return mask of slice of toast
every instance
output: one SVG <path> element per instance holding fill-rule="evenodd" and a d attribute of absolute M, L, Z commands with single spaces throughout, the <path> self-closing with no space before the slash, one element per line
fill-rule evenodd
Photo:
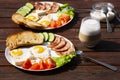
<path fill-rule="evenodd" d="M 16 13 L 12 15 L 12 20 L 16 23 L 21 25 L 24 24 L 25 20 L 24 16 L 20 15 L 22 14 Z"/>
<path fill-rule="evenodd" d="M 38 34 L 31 31 L 25 31 L 15 34 L 13 34 L 7 37 L 6 42 L 6 46 L 11 50 L 21 46 L 25 46 L 38 44 L 42 44 L 44 40 L 43 37 Z"/>
<path fill-rule="evenodd" d="M 13 20 L 16 24 L 23 25 L 24 25 L 33 29 L 38 29 L 36 28 L 40 29 L 38 28 L 44 28 L 44 26 L 42 26 L 42 25 L 38 23 L 33 21 L 26 18 L 20 14 L 18 13 L 14 13 L 12 16 L 12 22 Z"/>

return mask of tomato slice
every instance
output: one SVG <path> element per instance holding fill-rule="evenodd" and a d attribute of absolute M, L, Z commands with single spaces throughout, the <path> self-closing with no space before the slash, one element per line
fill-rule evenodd
<path fill-rule="evenodd" d="M 59 20 L 57 21 L 56 22 L 57 27 L 62 26 L 61 20 L 60 22 Z"/>
<path fill-rule="evenodd" d="M 32 64 L 30 60 L 31 59 L 27 59 L 22 65 L 22 68 L 28 69 L 29 68 L 33 65 Z"/>
<path fill-rule="evenodd" d="M 57 26 L 56 21 L 54 20 L 52 20 L 50 24 L 51 29 L 52 28 L 56 28 Z"/>
<path fill-rule="evenodd" d="M 54 60 L 53 62 L 52 57 L 51 59 L 50 57 L 46 59 L 47 67 L 47 69 L 54 68 L 56 66 Z"/>
<path fill-rule="evenodd" d="M 46 66 L 43 59 L 41 59 L 39 63 L 40 67 L 40 70 L 42 70 L 46 69 Z"/>
<path fill-rule="evenodd" d="M 40 66 L 39 63 L 35 63 L 28 69 L 31 70 L 40 70 Z"/>
<path fill-rule="evenodd" d="M 70 15 L 67 14 L 63 14 L 59 16 L 58 20 L 61 21 L 62 25 L 63 24 L 67 23 L 70 19 Z"/>

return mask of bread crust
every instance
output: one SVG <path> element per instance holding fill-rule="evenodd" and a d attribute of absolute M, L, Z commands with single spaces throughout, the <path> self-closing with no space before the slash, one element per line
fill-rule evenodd
<path fill-rule="evenodd" d="M 37 33 L 35 33 L 31 31 L 25 31 L 21 32 L 14 34 L 8 36 L 6 40 L 6 46 L 11 50 L 17 48 L 21 46 L 25 46 L 38 44 L 42 44 L 43 42 L 43 37 L 41 36 Z"/>
<path fill-rule="evenodd" d="M 35 29 L 39 29 L 44 28 L 44 26 L 38 23 L 33 21 L 26 18 L 20 14 L 18 13 L 14 13 L 12 16 L 12 22 L 13 20 L 16 24 L 23 25 L 24 25 L 30 28 Z"/>

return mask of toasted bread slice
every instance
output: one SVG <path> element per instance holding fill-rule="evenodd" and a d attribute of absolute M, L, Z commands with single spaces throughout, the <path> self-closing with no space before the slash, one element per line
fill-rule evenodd
<path fill-rule="evenodd" d="M 24 24 L 29 27 L 34 29 L 39 28 L 43 28 L 43 26 L 39 24 L 38 23 L 33 21 L 26 18 Z"/>
<path fill-rule="evenodd" d="M 26 21 L 25 20 L 24 16 L 20 15 L 22 14 L 16 13 L 12 15 L 12 20 L 17 24 L 22 24 Z"/>
<path fill-rule="evenodd" d="M 42 26 L 42 25 L 38 23 L 33 21 L 26 18 L 20 14 L 18 13 L 14 13 L 12 16 L 12 20 L 17 24 L 21 25 L 25 25 L 29 27 L 34 29 L 39 28 L 44 28 L 44 26 Z"/>
<path fill-rule="evenodd" d="M 42 44 L 44 40 L 43 41 L 43 37 L 38 34 L 31 31 L 25 31 L 15 34 L 13 34 L 7 37 L 6 42 L 6 46 L 11 50 L 21 46 L 25 46 L 38 44 Z"/>

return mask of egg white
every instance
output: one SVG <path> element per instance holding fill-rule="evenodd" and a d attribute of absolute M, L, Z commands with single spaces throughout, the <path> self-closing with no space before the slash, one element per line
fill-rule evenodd
<path fill-rule="evenodd" d="M 39 20 L 40 17 L 39 17 L 38 13 L 34 12 L 32 13 L 31 13 L 27 16 L 25 17 L 29 19 L 30 16 L 31 18 L 31 16 L 36 18 L 30 20 L 35 21 Z"/>
<path fill-rule="evenodd" d="M 30 50 L 33 56 L 35 56 L 37 58 L 47 58 L 51 56 L 50 53 L 49 47 L 48 49 L 46 46 L 39 45 L 41 46 L 45 49 L 44 50 L 42 53 L 38 53 L 38 50 L 33 48 L 36 46 L 31 47 Z"/>
<path fill-rule="evenodd" d="M 19 55 L 13 55 L 15 56 L 11 55 L 11 53 L 12 51 L 14 50 L 11 51 L 10 52 L 10 54 L 13 64 L 18 65 L 20 65 L 25 61 L 31 56 L 33 55 L 31 54 L 29 49 L 25 48 L 24 49 L 20 49 L 22 52 L 22 54 L 18 56 Z M 18 49 L 16 49 L 13 51 L 16 51 L 16 53 Z"/>

